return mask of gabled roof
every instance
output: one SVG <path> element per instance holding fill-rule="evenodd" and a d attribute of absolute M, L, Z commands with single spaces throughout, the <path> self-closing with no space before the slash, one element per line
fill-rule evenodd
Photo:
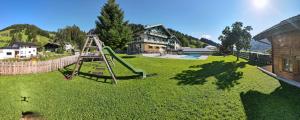
<path fill-rule="evenodd" d="M 0 49 L 20 49 L 17 47 L 13 47 L 10 46 L 6 47 L 0 47 Z"/>
<path fill-rule="evenodd" d="M 172 35 L 168 29 L 161 24 L 157 24 L 157 25 L 146 26 L 145 29 L 145 30 L 157 27 L 161 27 L 167 32 L 169 36 L 175 36 L 173 35 Z"/>
<path fill-rule="evenodd" d="M 62 46 L 60 44 L 56 43 L 50 43 L 50 42 L 46 44 L 45 43 L 44 48 L 46 46 L 50 46 L 57 47 Z"/>
<path fill-rule="evenodd" d="M 296 15 L 298 16 L 295 16 L 283 21 L 276 25 L 264 31 L 253 37 L 254 40 L 261 41 L 269 37 L 280 34 L 294 31 L 300 31 L 300 15 Z"/>
<path fill-rule="evenodd" d="M 176 41 L 181 44 L 181 43 L 177 37 L 175 35 L 171 34 L 171 32 L 163 25 L 161 24 L 158 24 L 154 25 L 146 26 L 143 31 L 137 32 L 139 33 L 152 28 L 158 27 L 162 27 L 167 33 L 171 38 L 175 38 Z"/>
<path fill-rule="evenodd" d="M 48 42 L 47 44 L 59 45 L 60 47 L 60 44 L 58 43 Z"/>
<path fill-rule="evenodd" d="M 18 49 L 22 46 L 29 46 L 36 47 L 37 45 L 33 43 L 18 42 L 13 42 L 15 43 L 11 43 L 9 46 L 5 47 L 1 47 L 0 49 Z"/>

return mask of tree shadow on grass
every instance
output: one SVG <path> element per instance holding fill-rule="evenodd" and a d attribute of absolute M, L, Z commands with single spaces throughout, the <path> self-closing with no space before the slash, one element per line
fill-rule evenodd
<path fill-rule="evenodd" d="M 108 83 L 107 82 L 107 80 L 111 79 L 110 80 L 113 78 L 111 76 L 103 75 L 97 75 L 89 73 L 83 72 L 79 72 L 78 76 L 84 78 L 98 82 Z M 116 79 L 119 80 L 127 80 L 138 79 L 142 77 L 139 75 L 131 75 L 129 76 L 116 76 Z M 71 76 L 71 75 L 73 71 L 74 70 L 72 70 L 68 68 L 63 68 L 65 69 L 60 69 L 59 72 L 64 75 L 64 76 L 66 79 Z M 100 81 L 99 79 L 104 79 L 104 81 Z"/>
<path fill-rule="evenodd" d="M 286 119 L 284 120 L 299 119 L 300 117 L 300 92 L 299 88 L 294 87 L 281 82 L 281 86 L 277 88 L 272 93 L 268 94 L 262 93 L 258 91 L 255 91 L 251 90 L 245 93 L 240 93 L 240 95 L 248 120 L 259 120 L 263 119 L 265 120 Z"/>
<path fill-rule="evenodd" d="M 270 65 L 272 64 L 262 63 L 254 61 L 250 61 L 249 59 L 248 63 L 249 65 L 261 67 L 269 65 Z"/>
<path fill-rule="evenodd" d="M 243 74 L 243 72 L 238 71 L 237 72 L 238 68 L 244 68 L 246 64 L 246 62 L 233 62 L 217 61 L 213 61 L 215 62 L 200 65 L 192 66 L 190 66 L 190 70 L 186 70 L 176 75 L 173 79 L 179 80 L 178 85 L 202 85 L 207 82 L 207 78 L 210 77 L 215 77 L 217 80 L 215 84 L 217 85 L 218 89 L 229 89 L 238 83 L 237 81 L 242 78 Z"/>
<path fill-rule="evenodd" d="M 127 56 L 122 56 L 123 59 L 128 59 L 137 58 L 137 56 L 133 55 L 125 55 Z"/>
<path fill-rule="evenodd" d="M 65 79 L 67 79 L 71 76 L 72 72 L 72 70 L 67 68 L 63 68 L 65 69 L 58 69 L 59 72 L 63 75 Z"/>

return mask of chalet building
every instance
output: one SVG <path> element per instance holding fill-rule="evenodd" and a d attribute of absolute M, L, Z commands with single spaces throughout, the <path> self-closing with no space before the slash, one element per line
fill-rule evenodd
<path fill-rule="evenodd" d="M 272 57 L 273 61 L 272 68 L 272 72 L 279 76 L 287 79 L 299 81 L 300 83 L 300 15 L 293 17 L 283 21 L 276 25 L 270 28 L 255 36 L 254 39 L 261 42 L 272 45 Z"/>
<path fill-rule="evenodd" d="M 44 50 L 47 52 L 57 52 L 58 50 L 58 49 L 62 46 L 56 43 L 46 43 L 48 44 L 44 45 Z"/>
<path fill-rule="evenodd" d="M 4 47 L 0 48 L 0 59 L 4 59 L 17 58 L 21 58 L 21 59 L 34 57 L 37 56 L 37 46 L 35 44 L 31 43 L 16 42 L 6 47 Z"/>
<path fill-rule="evenodd" d="M 136 33 L 135 32 L 134 39 L 134 40 L 128 44 L 128 47 L 127 52 L 130 54 L 151 53 L 158 53 L 170 51 L 175 51 L 180 49 L 181 48 L 181 44 L 179 40 L 173 35 L 162 25 L 156 25 L 152 26 L 149 26 L 147 27 L 143 30 Z"/>

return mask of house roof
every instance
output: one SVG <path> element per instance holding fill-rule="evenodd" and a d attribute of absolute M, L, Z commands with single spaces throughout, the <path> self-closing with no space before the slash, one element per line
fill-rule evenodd
<path fill-rule="evenodd" d="M 172 37 L 173 36 L 175 35 L 172 35 L 168 29 L 161 24 L 157 24 L 157 25 L 146 26 L 145 29 L 145 30 L 150 29 L 156 27 L 162 27 L 168 34 L 168 35 Z"/>
<path fill-rule="evenodd" d="M 300 15 L 296 15 L 298 16 L 295 16 L 283 21 L 276 25 L 264 31 L 253 37 L 253 39 L 258 41 L 262 41 L 272 36 L 285 33 L 290 32 L 296 31 L 300 31 Z"/>
<path fill-rule="evenodd" d="M 15 42 L 13 43 L 8 46 L 4 47 L 0 47 L 0 49 L 19 49 L 21 45 L 22 46 L 38 46 L 33 43 L 17 42 Z"/>
<path fill-rule="evenodd" d="M 157 25 L 150 25 L 145 27 L 143 31 L 139 31 L 138 33 L 139 35 L 139 33 L 152 28 L 157 27 L 162 27 L 167 33 L 171 38 L 175 38 L 177 41 L 178 42 L 181 44 L 181 42 L 179 40 L 175 35 L 171 34 L 171 33 L 164 25 L 160 24 L 155 24 Z"/>
<path fill-rule="evenodd" d="M 0 47 L 0 49 L 20 49 L 17 47 L 13 47 L 10 46 L 6 47 Z"/>

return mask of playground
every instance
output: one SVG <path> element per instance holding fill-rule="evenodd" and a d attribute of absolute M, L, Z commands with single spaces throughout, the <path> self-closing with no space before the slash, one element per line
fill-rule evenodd
<path fill-rule="evenodd" d="M 58 118 L 65 119 L 164 119 L 195 119 L 199 118 L 206 119 L 264 119 L 268 117 L 270 119 L 295 119 L 299 118 L 297 110 L 299 110 L 299 90 L 295 88 L 280 82 L 273 78 L 263 73 L 254 66 L 248 64 L 243 60 L 237 63 L 235 62 L 236 58 L 232 56 L 225 57 L 221 56 L 211 56 L 206 60 L 184 60 L 172 59 L 152 58 L 140 56 L 130 57 L 123 55 L 117 55 L 122 59 L 136 68 L 142 69 L 147 72 L 147 77 L 142 79 L 120 63 L 116 61 L 113 68 L 118 84 L 116 85 L 112 84 L 110 74 L 106 69 L 103 74 L 108 79 L 105 83 L 105 78 L 98 78 L 83 74 L 76 76 L 71 80 L 65 80 L 63 72 L 74 69 L 75 65 L 70 66 L 60 71 L 27 75 L 7 76 L 0 77 L 0 93 L 1 97 L 0 102 L 0 119 L 19 119 L 22 112 L 28 111 L 37 112 L 47 119 L 54 119 Z M 93 62 L 84 62 L 80 72 L 87 73 L 93 70 L 95 66 L 99 65 L 97 61 Z"/>
<path fill-rule="evenodd" d="M 133 66 L 129 64 L 117 55 L 109 46 L 105 46 L 103 42 L 99 39 L 97 35 L 95 35 L 89 34 L 82 49 L 80 55 L 79 53 L 78 59 L 73 70 L 71 72 L 70 70 L 62 72 L 64 74 L 65 78 L 69 80 L 73 78 L 73 77 L 77 75 L 84 74 L 91 77 L 95 77 L 100 78 L 98 77 L 103 77 L 103 74 L 106 69 L 109 73 L 112 80 L 112 83 L 117 84 L 117 81 L 115 73 L 112 67 L 112 66 L 116 66 L 115 65 L 114 59 L 115 60 L 122 64 L 121 65 L 125 67 L 142 78 L 146 78 L 146 73 L 142 70 L 134 68 Z M 98 61 L 98 65 L 97 63 L 93 68 L 94 70 L 87 73 L 83 73 L 80 71 L 82 67 L 86 61 L 94 61 L 94 60 Z M 106 81 L 109 78 L 105 78 Z"/>

